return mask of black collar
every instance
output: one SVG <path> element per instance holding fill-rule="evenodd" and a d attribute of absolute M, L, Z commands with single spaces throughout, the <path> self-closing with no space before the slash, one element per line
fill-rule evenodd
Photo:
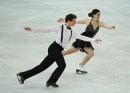
<path fill-rule="evenodd" d="M 67 29 L 71 30 L 71 27 L 68 27 L 66 23 L 65 25 L 67 26 Z"/>

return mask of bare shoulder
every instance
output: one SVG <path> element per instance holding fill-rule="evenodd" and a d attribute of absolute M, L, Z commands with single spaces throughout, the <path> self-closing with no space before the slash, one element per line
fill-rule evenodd
<path fill-rule="evenodd" d="M 102 27 L 103 23 L 102 21 L 99 21 L 99 27 Z"/>
<path fill-rule="evenodd" d="M 87 26 L 90 22 L 90 19 L 86 18 L 84 19 L 86 24 Z"/>

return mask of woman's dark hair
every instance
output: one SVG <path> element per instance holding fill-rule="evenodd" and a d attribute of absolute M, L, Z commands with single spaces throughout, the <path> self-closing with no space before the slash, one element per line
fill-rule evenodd
<path fill-rule="evenodd" d="M 77 18 L 77 16 L 73 14 L 68 14 L 67 16 L 66 14 L 65 21 L 65 22 L 69 21 L 73 21 L 72 20 Z"/>
<path fill-rule="evenodd" d="M 93 18 L 93 13 L 95 15 L 96 14 L 101 11 L 97 9 L 93 9 L 91 13 L 88 13 L 88 16 Z"/>

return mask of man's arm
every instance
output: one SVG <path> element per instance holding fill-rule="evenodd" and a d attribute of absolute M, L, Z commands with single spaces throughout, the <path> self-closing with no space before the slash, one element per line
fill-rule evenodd
<path fill-rule="evenodd" d="M 78 33 L 73 32 L 72 38 L 73 37 L 75 39 L 79 39 L 85 41 L 94 42 L 98 43 L 102 41 L 101 39 L 97 38 L 98 39 L 91 38 L 77 34 Z"/>
<path fill-rule="evenodd" d="M 30 31 L 36 33 L 41 33 L 39 32 L 43 33 L 47 33 L 60 31 L 58 30 L 61 29 L 61 26 L 57 25 L 55 26 L 47 27 L 35 28 L 27 27 L 23 28 L 27 31 Z"/>

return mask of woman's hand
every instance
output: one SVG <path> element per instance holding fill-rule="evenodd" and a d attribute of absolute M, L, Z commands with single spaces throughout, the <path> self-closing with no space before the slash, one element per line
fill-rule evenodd
<path fill-rule="evenodd" d="M 112 26 L 112 29 L 115 29 L 115 26 Z"/>
<path fill-rule="evenodd" d="M 64 19 L 62 18 L 60 18 L 56 21 L 59 22 L 64 22 Z"/>

